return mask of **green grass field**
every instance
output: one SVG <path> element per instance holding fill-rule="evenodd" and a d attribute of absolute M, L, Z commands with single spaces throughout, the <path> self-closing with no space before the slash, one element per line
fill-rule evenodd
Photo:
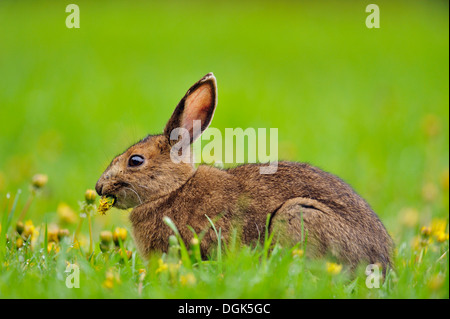
<path fill-rule="evenodd" d="M 438 298 L 449 298 L 449 105 L 449 30 L 448 1 L 390 1 L 379 1 L 381 28 L 369 30 L 365 24 L 367 3 L 351 1 L 265 2 L 213 2 L 76 1 L 80 8 L 80 29 L 66 29 L 65 3 L 53 1 L 0 1 L 0 261 L 0 298 Z M 127 212 L 114 209 L 104 217 L 92 212 L 93 254 L 89 254 L 90 246 L 88 218 L 81 218 L 85 191 L 92 188 L 113 157 L 149 133 L 160 133 L 179 100 L 190 86 L 207 72 L 213 72 L 218 79 L 219 100 L 212 126 L 224 132 L 225 128 L 278 128 L 279 159 L 310 163 L 339 176 L 350 184 L 368 201 L 384 223 L 396 244 L 395 272 L 390 272 L 380 288 L 367 289 L 364 268 L 354 278 L 332 260 L 310 260 L 303 257 L 301 247 L 253 247 L 239 246 L 239 237 L 213 252 L 208 261 L 199 261 L 190 242 L 182 255 L 178 244 L 173 245 L 171 254 L 154 256 L 146 264 L 135 249 Z M 130 259 L 112 246 L 100 248 L 100 232 L 128 229 L 121 248 L 131 252 Z M 80 288 L 66 288 L 67 264 L 77 265 L 80 270 Z M 48 176 L 48 181 L 35 195 L 30 181 L 38 173 Z M 20 236 L 16 226 L 22 214 L 24 226 Z M 67 229 L 67 236 L 56 236 L 57 229 Z M 79 226 L 75 247 L 72 240 Z"/>

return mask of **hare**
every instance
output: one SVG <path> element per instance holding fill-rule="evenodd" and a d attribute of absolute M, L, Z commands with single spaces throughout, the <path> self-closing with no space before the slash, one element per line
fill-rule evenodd
<path fill-rule="evenodd" d="M 271 213 L 268 228 L 282 245 L 292 245 L 306 240 L 306 255 L 318 257 L 330 254 L 353 269 L 360 263 L 380 263 L 384 269 L 390 266 L 393 243 L 382 223 L 365 200 L 360 197 L 351 187 L 336 176 L 305 163 L 289 162 L 279 162 L 277 171 L 273 174 L 260 174 L 261 164 L 246 164 L 230 169 L 222 169 L 202 164 L 196 169 L 192 161 L 172 162 L 170 153 L 177 140 L 171 140 L 171 131 L 181 127 L 189 132 L 189 143 L 193 142 L 209 125 L 213 117 L 217 102 L 217 90 L 216 79 L 212 73 L 208 73 L 190 88 L 178 104 L 161 135 L 150 135 L 130 147 L 123 153 L 115 157 L 96 183 L 96 191 L 101 196 L 110 196 L 115 198 L 114 206 L 120 209 L 133 208 L 129 216 L 133 229 L 132 233 L 139 251 L 145 258 L 153 251 L 167 252 L 172 231 L 162 220 L 166 215 L 173 220 L 185 242 L 189 242 L 194 237 L 188 225 L 198 233 L 207 230 L 200 244 L 202 255 L 206 255 L 217 239 L 206 215 L 215 222 L 215 227 L 222 230 L 224 241 L 230 236 L 232 229 L 239 229 L 242 244 L 250 244 L 264 239 L 267 215 Z M 200 121 L 200 131 L 194 129 L 194 121 Z"/>

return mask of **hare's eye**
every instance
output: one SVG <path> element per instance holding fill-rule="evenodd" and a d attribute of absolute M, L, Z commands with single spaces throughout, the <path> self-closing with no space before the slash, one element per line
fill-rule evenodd
<path fill-rule="evenodd" d="M 134 155 L 130 157 L 128 162 L 128 166 L 132 167 L 136 167 L 142 165 L 144 162 L 144 158 L 142 156 L 138 155 Z"/>

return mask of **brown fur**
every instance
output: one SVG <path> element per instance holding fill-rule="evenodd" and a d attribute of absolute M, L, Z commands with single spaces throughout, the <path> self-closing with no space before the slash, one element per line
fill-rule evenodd
<path fill-rule="evenodd" d="M 233 227 L 241 229 L 242 243 L 247 244 L 263 240 L 267 214 L 271 214 L 269 229 L 282 244 L 292 245 L 307 239 L 306 253 L 312 256 L 322 256 L 329 253 L 354 268 L 361 262 L 382 264 L 385 268 L 391 265 L 392 241 L 383 225 L 367 203 L 347 184 L 335 176 L 305 163 L 280 162 L 276 174 L 260 175 L 260 164 L 248 164 L 225 170 L 201 164 L 196 170 L 190 163 L 173 163 L 170 158 L 170 151 L 174 141 L 170 141 L 170 132 L 177 127 L 184 127 L 190 131 L 191 142 L 197 137 L 192 134 L 192 119 L 201 120 L 201 133 L 205 130 L 211 121 L 217 101 L 216 83 L 213 74 L 207 74 L 189 90 L 177 106 L 162 135 L 148 136 L 115 158 L 97 182 L 96 189 L 99 194 L 116 196 L 115 206 L 123 209 L 134 207 L 130 217 L 137 246 L 143 256 L 147 256 L 153 251 L 168 251 L 168 237 L 173 233 L 163 221 L 164 216 L 171 217 L 184 240 L 188 243 L 194 236 L 187 226 L 193 227 L 196 232 L 207 231 L 201 243 L 202 254 L 205 255 L 217 239 L 205 215 L 214 220 L 216 228 L 222 230 L 223 239 L 227 239 Z M 142 155 L 146 161 L 140 167 L 129 167 L 128 160 L 132 155 Z"/>

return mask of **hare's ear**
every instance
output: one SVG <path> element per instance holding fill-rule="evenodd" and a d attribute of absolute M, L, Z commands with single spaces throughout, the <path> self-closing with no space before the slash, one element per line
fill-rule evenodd
<path fill-rule="evenodd" d="M 213 116 L 217 102 L 217 90 L 216 79 L 212 73 L 208 73 L 190 88 L 178 104 L 166 126 L 163 134 L 167 137 L 171 144 L 175 143 L 177 141 L 171 141 L 170 137 L 172 130 L 179 128 L 186 129 L 189 134 L 191 143 L 203 133 L 209 125 L 213 117 Z M 200 121 L 195 123 L 195 126 L 193 121 Z"/>

